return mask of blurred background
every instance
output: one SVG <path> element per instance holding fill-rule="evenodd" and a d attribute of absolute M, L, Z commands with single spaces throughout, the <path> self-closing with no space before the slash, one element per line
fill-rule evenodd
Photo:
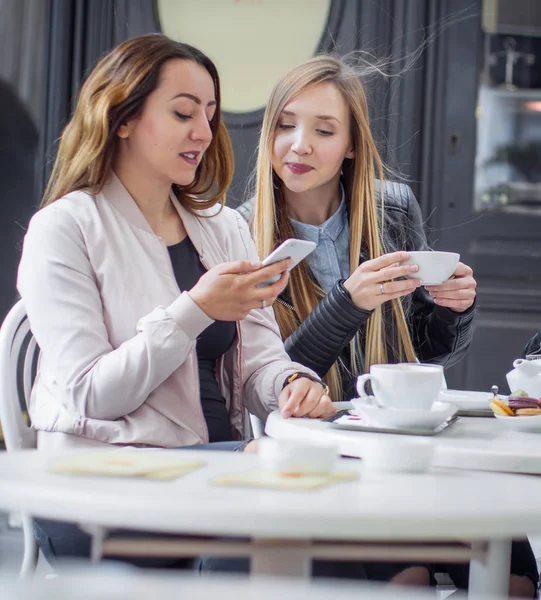
<path fill-rule="evenodd" d="M 488 391 L 494 383 L 506 390 L 505 375 L 529 338 L 541 325 L 541 0 L 0 0 L 0 319 L 16 299 L 15 280 L 21 242 L 27 222 L 36 209 L 54 159 L 57 140 L 70 115 L 82 81 L 102 54 L 124 39 L 155 30 L 203 49 L 217 64 L 223 82 L 225 118 L 236 151 L 236 172 L 227 204 L 235 208 L 245 197 L 248 178 L 253 168 L 258 132 L 268 95 L 277 78 L 289 68 L 319 52 L 348 53 L 360 49 L 392 60 L 392 71 L 400 72 L 420 48 L 418 59 L 399 77 L 367 80 L 373 127 L 384 158 L 410 183 L 423 208 L 430 240 L 435 249 L 461 252 L 462 260 L 473 267 L 478 281 L 479 316 L 475 340 L 467 358 L 447 373 L 450 388 Z"/>

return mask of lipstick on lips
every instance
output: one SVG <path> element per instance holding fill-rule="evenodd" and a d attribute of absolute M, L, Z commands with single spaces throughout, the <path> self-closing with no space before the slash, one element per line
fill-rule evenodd
<path fill-rule="evenodd" d="M 301 175 L 306 173 L 314 169 L 310 166 L 305 164 L 297 163 L 287 163 L 287 167 L 293 174 L 297 175 Z"/>

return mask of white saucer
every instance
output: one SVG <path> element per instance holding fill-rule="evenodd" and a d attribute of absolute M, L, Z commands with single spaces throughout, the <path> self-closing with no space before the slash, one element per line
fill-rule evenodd
<path fill-rule="evenodd" d="M 495 415 L 496 419 L 504 426 L 510 429 L 523 432 L 534 433 L 541 433 L 541 415 L 531 416 L 524 416 L 520 417 L 514 416 L 503 416 Z"/>
<path fill-rule="evenodd" d="M 439 401 L 435 401 L 430 411 L 414 409 L 379 408 L 378 406 L 369 404 L 365 401 L 355 397 L 352 401 L 354 412 L 357 414 L 369 424 L 387 428 L 397 428 L 404 429 L 408 428 L 429 429 L 434 429 L 457 412 L 457 407 L 449 403 Z"/>
<path fill-rule="evenodd" d="M 440 402 L 450 403 L 458 409 L 456 410 L 485 410 L 489 409 L 489 405 L 491 398 L 491 394 L 487 392 L 456 390 L 451 390 L 447 389 L 441 391 L 438 398 Z"/>

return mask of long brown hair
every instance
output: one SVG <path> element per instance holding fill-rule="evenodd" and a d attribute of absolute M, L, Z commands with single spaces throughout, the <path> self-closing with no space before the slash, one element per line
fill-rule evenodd
<path fill-rule="evenodd" d="M 204 155 L 193 182 L 187 186 L 173 186 L 179 200 L 190 210 L 209 208 L 217 203 L 224 204 L 226 191 L 231 181 L 233 172 L 233 152 L 228 133 L 222 120 L 220 104 L 220 83 L 218 73 L 212 61 L 200 51 L 192 46 L 174 41 L 161 34 L 148 34 L 129 39 L 118 46 L 101 59 L 82 87 L 73 116 L 63 131 L 53 169 L 41 205 L 46 206 L 74 190 L 85 190 L 94 195 L 103 189 L 112 167 L 117 141 L 117 133 L 121 125 L 137 117 L 143 109 L 145 101 L 158 85 L 162 68 L 167 61 L 174 59 L 194 61 L 205 68 L 213 80 L 217 105 L 211 124 L 213 139 Z"/>
<path fill-rule="evenodd" d="M 361 248 L 370 260 L 383 254 L 380 232 L 383 218 L 384 168 L 370 129 L 368 106 L 364 90 L 356 71 L 338 57 L 320 55 L 309 60 L 288 72 L 274 87 L 265 112 L 259 144 L 256 174 L 256 199 L 253 223 L 254 235 L 259 255 L 264 258 L 279 242 L 296 235 L 289 220 L 281 181 L 272 168 L 273 140 L 281 112 L 287 104 L 309 87 L 329 81 L 341 92 L 349 107 L 351 116 L 351 138 L 355 154 L 354 160 L 346 159 L 342 166 L 345 195 L 348 206 L 350 229 L 350 273 L 360 264 Z M 373 364 L 389 362 L 391 355 L 401 361 L 415 362 L 416 358 L 401 301 L 392 299 L 390 312 L 378 306 L 368 320 L 364 342 L 363 365 L 366 370 Z M 324 292 L 310 277 L 307 265 L 302 263 L 292 271 L 289 286 L 294 312 L 279 302 L 273 304 L 283 339 L 288 338 L 322 299 Z M 333 397 L 338 400 L 343 392 L 337 361 L 325 376 Z M 354 373 L 358 372 L 359 341 L 356 335 L 351 344 L 351 368 Z M 378 212 L 376 188 L 376 174 L 380 181 L 381 208 Z"/>

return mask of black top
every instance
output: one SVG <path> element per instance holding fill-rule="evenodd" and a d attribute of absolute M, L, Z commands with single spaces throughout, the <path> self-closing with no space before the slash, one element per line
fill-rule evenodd
<path fill-rule="evenodd" d="M 236 337 L 236 322 L 216 321 L 201 333 L 197 340 L 196 349 L 198 359 L 200 386 L 200 399 L 209 434 L 209 442 L 232 441 L 231 425 L 224 398 L 220 392 L 215 373 L 218 359 L 230 348 Z M 192 288 L 206 271 L 200 260 L 197 252 L 188 236 L 184 240 L 177 244 L 168 247 L 176 280 L 181 292 Z"/>

